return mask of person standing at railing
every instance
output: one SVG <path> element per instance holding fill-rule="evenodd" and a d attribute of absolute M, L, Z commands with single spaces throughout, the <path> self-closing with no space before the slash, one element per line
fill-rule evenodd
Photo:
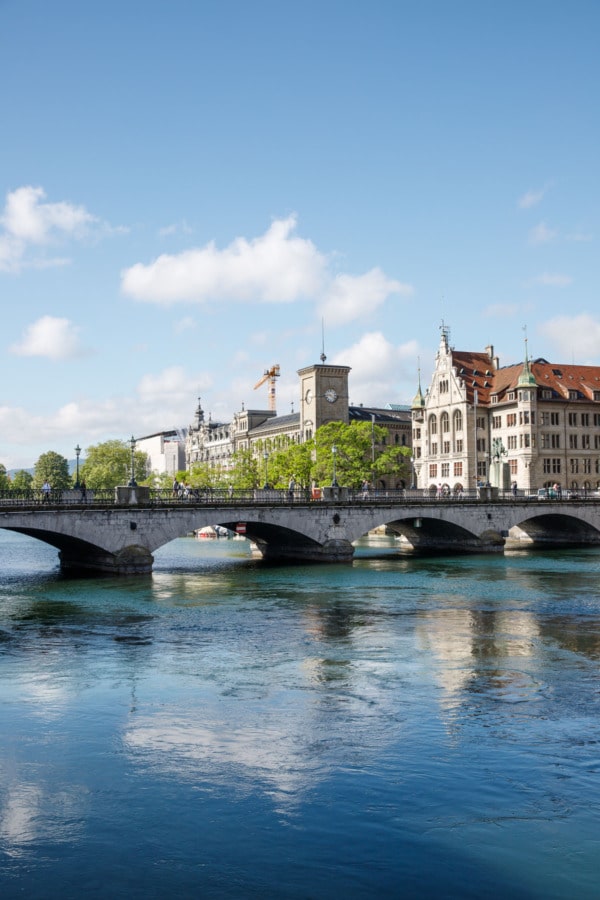
<path fill-rule="evenodd" d="M 87 489 L 86 485 L 85 480 L 82 480 L 80 484 L 81 498 L 82 503 L 86 503 L 87 501 Z"/>
<path fill-rule="evenodd" d="M 43 484 L 41 489 L 42 493 L 42 502 L 47 503 L 50 501 L 50 497 L 52 489 L 48 479 L 46 479 Z"/>

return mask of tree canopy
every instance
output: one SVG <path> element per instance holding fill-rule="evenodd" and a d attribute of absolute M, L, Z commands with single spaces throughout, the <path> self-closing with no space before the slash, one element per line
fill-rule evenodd
<path fill-rule="evenodd" d="M 67 459 L 63 456 L 54 451 L 48 451 L 40 456 L 35 464 L 33 480 L 32 484 L 35 489 L 40 489 L 47 479 L 53 490 L 68 490 L 72 485 L 72 480 L 69 470 L 69 464 Z"/>
<path fill-rule="evenodd" d="M 85 461 L 80 467 L 80 482 L 84 481 L 88 490 L 109 490 L 121 485 L 127 485 L 131 478 L 131 447 L 129 442 L 114 439 L 88 447 L 86 451 Z M 141 483 L 147 477 L 147 455 L 141 451 L 134 451 L 134 473 L 136 482 Z"/>

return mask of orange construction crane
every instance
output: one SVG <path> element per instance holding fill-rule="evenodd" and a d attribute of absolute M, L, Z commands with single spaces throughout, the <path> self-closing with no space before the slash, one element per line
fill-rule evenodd
<path fill-rule="evenodd" d="M 269 382 L 269 393 L 268 397 L 269 401 L 269 411 L 276 411 L 276 379 L 280 374 L 280 366 L 277 364 L 266 370 L 260 380 L 255 384 L 254 389 L 258 388 L 268 380 Z"/>

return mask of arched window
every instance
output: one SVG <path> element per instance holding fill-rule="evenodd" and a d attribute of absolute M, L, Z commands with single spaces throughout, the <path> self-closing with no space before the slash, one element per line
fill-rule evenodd
<path fill-rule="evenodd" d="M 462 412 L 459 410 L 455 410 L 453 415 L 454 431 L 458 432 L 462 431 L 463 425 L 463 421 Z"/>
<path fill-rule="evenodd" d="M 437 418 L 433 413 L 429 418 L 429 431 L 430 435 L 437 435 Z"/>
<path fill-rule="evenodd" d="M 450 428 L 450 423 L 449 416 L 447 412 L 443 412 L 440 418 L 440 422 L 441 432 L 444 433 L 449 432 Z"/>

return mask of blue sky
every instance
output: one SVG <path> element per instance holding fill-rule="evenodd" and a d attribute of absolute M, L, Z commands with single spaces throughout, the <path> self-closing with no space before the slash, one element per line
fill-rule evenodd
<path fill-rule="evenodd" d="M 427 384 L 443 318 L 457 349 L 479 350 L 493 343 L 503 365 L 522 360 L 525 326 L 530 354 L 556 361 L 600 364 L 599 240 L 600 5 L 596 2 L 391 2 L 387 0 L 211 2 L 134 0 L 0 0 L 0 289 L 3 300 L 0 414 L 0 460 L 9 468 L 31 465 L 47 449 L 72 457 L 74 447 L 189 425 L 199 397 L 212 419 L 227 420 L 242 407 L 267 408 L 267 386 L 253 390 L 264 369 L 279 363 L 278 413 L 298 409 L 297 369 L 319 361 L 323 330 L 328 361 L 351 365 L 350 400 L 371 405 L 412 401 L 419 367 Z"/>

